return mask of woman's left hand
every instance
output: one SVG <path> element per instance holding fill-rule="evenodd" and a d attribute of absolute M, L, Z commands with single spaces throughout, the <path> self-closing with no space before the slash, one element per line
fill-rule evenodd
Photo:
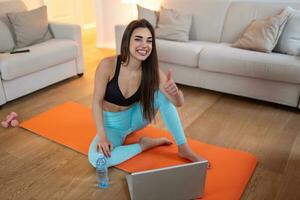
<path fill-rule="evenodd" d="M 169 69 L 166 76 L 166 83 L 164 85 L 164 89 L 168 95 L 169 94 L 170 96 L 174 96 L 178 95 L 179 91 L 179 90 L 176 84 L 173 80 L 172 76 L 172 72 L 171 69 Z"/>

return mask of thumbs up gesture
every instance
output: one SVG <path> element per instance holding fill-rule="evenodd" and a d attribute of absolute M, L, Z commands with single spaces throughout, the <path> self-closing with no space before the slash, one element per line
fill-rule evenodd
<path fill-rule="evenodd" d="M 172 95 L 170 96 L 175 96 L 177 95 L 179 91 L 177 86 L 173 80 L 172 75 L 172 71 L 173 70 L 169 69 L 166 75 L 166 83 L 164 84 L 164 88 L 167 94 Z"/>

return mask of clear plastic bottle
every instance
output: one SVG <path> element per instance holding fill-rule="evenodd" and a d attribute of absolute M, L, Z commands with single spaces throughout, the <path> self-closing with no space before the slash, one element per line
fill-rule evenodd
<path fill-rule="evenodd" d="M 107 161 L 106 157 L 102 154 L 100 154 L 96 162 L 96 171 L 98 183 L 98 187 L 101 188 L 108 188 L 109 186 L 108 170 L 107 165 Z"/>

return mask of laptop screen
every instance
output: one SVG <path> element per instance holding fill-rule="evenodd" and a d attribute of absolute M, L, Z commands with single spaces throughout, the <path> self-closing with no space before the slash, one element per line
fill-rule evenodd
<path fill-rule="evenodd" d="M 193 199 L 197 198 L 202 197 L 204 190 L 207 166 L 208 162 L 206 161 L 202 161 L 200 162 L 196 162 L 163 168 L 153 170 L 149 170 L 130 174 L 126 176 L 128 186 L 130 194 L 132 200 L 137 200 L 141 199 L 145 200 L 174 199 Z"/>

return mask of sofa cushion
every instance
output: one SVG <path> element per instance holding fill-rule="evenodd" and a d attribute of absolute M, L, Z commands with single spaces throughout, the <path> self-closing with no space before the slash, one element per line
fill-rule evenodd
<path fill-rule="evenodd" d="M 10 12 L 17 12 L 26 11 L 27 9 L 24 3 L 20 0 L 16 0 L 12 1 L 0 1 L 0 48 L 0 52 L 3 52 L 12 50 L 15 45 L 14 41 L 13 40 L 12 28 L 7 16 L 7 13 Z"/>
<path fill-rule="evenodd" d="M 253 21 L 246 29 L 243 34 L 232 46 L 235 47 L 239 48 L 252 50 L 257 51 L 266 52 L 270 53 L 274 48 L 285 25 L 289 16 L 292 14 L 292 10 L 288 8 L 285 8 L 281 13 L 263 20 L 253 20 Z"/>
<path fill-rule="evenodd" d="M 156 11 L 149 9 L 143 7 L 137 4 L 138 15 L 138 19 L 143 19 L 143 18 L 150 22 L 151 25 L 155 28 L 157 25 L 157 21 L 159 12 L 157 11 Z"/>
<path fill-rule="evenodd" d="M 58 39 L 53 39 L 45 42 L 34 45 L 29 47 L 30 51 L 29 53 L 11 54 L 6 53 L 4 54 L 0 54 L 0 70 L 2 79 L 7 80 L 11 80 L 27 74 L 42 70 L 55 65 L 64 63 L 71 60 L 75 59 L 77 55 L 77 49 L 78 47 L 75 41 L 70 40 Z"/>
<path fill-rule="evenodd" d="M 224 22 L 224 26 L 223 31 L 221 42 L 232 43 L 238 39 L 243 33 L 247 26 L 254 20 L 264 19 L 275 15 L 283 9 L 288 6 L 289 6 L 295 9 L 300 9 L 300 3 L 293 0 L 272 1 L 272 3 L 264 1 L 259 1 L 257 0 L 253 1 L 249 1 L 238 0 L 234 1 L 231 1 L 230 6 L 227 12 L 226 18 Z"/>
<path fill-rule="evenodd" d="M 0 1 L 0 19 L 2 20 L 4 17 L 7 22 L 8 22 L 8 20 L 6 14 L 9 12 L 18 12 L 25 11 L 27 10 L 26 6 L 22 0 L 18 0 L 10 1 L 12 0 L 7 0 L 5 1 Z"/>
<path fill-rule="evenodd" d="M 300 10 L 295 10 L 291 8 L 289 9 L 291 9 L 293 13 L 289 18 L 285 27 L 282 34 L 279 39 L 277 45 L 274 50 L 274 51 L 291 55 L 300 55 Z"/>
<path fill-rule="evenodd" d="M 177 41 L 186 42 L 189 40 L 189 35 L 190 29 L 192 22 L 192 15 L 182 15 L 175 11 L 171 9 L 166 9 L 162 6 L 159 13 L 159 18 L 158 22 L 157 27 L 155 30 L 155 34 L 157 38 L 158 38 Z"/>
<path fill-rule="evenodd" d="M 8 13 L 7 15 L 12 25 L 15 37 L 16 43 L 16 48 L 19 48 L 28 46 L 48 40 L 53 38 L 53 37 L 49 30 L 48 25 L 47 7 L 45 5 L 41 7 L 33 10 L 13 13 Z"/>
<path fill-rule="evenodd" d="M 0 49 L 0 53 L 5 52 L 11 51 L 14 47 L 15 44 L 14 43 L 13 37 L 8 27 L 5 23 L 0 20 Z"/>
<path fill-rule="evenodd" d="M 177 10 L 176 11 L 181 14 L 188 14 L 192 15 L 192 23 L 190 33 L 190 40 L 194 40 L 214 42 L 219 42 L 221 38 L 223 28 L 223 24 L 226 17 L 226 13 L 231 1 L 227 0 L 163 0 L 160 5 L 166 8 Z"/>
<path fill-rule="evenodd" d="M 241 49 L 234 48 L 227 44 L 222 43 L 218 45 L 210 46 L 205 47 L 201 52 L 199 60 L 199 68 L 203 70 L 237 75 L 249 77 L 259 78 L 269 80 L 281 81 L 285 82 L 294 83 L 300 83 L 300 59 L 299 57 L 275 53 L 270 53 L 270 54 Z"/>
<path fill-rule="evenodd" d="M 204 46 L 207 45 L 212 44 L 214 43 L 207 42 L 191 41 L 184 43 L 180 42 L 157 39 L 156 40 L 157 52 L 159 61 L 181 65 L 184 65 L 190 67 L 196 67 L 198 66 L 198 62 L 199 54 Z"/>

